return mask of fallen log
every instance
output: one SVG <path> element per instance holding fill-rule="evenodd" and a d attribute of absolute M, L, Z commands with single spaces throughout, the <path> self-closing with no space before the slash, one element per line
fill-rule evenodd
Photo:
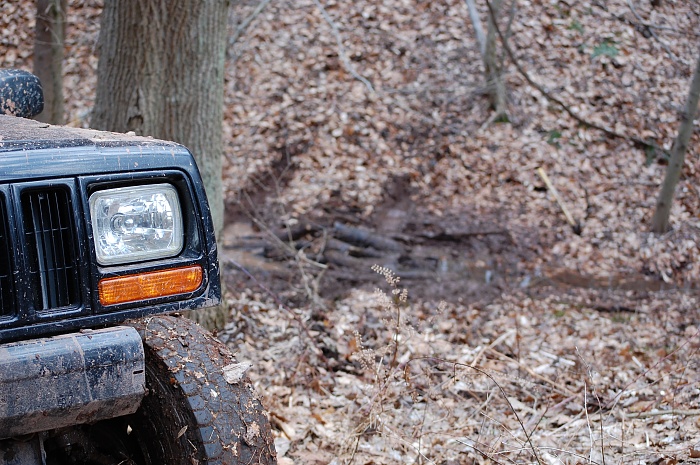
<path fill-rule="evenodd" d="M 328 263 L 339 266 L 343 268 L 351 268 L 354 270 L 370 270 L 373 265 L 376 264 L 376 260 L 365 258 L 354 257 L 344 253 L 334 250 L 327 250 L 324 254 L 324 258 Z"/>
<path fill-rule="evenodd" d="M 500 230 L 467 231 L 457 232 L 449 232 L 443 231 L 432 233 L 434 232 L 429 232 L 418 234 L 418 237 L 425 239 L 444 242 L 460 242 L 471 238 L 483 236 L 502 235 L 509 239 L 510 239 L 510 232 L 505 229 Z"/>
<path fill-rule="evenodd" d="M 351 256 L 357 257 L 380 258 L 385 254 L 371 247 L 359 247 L 334 238 L 329 238 L 325 245 L 325 249 L 338 251 Z"/>
<path fill-rule="evenodd" d="M 321 230 L 320 226 L 308 223 L 301 223 L 293 226 L 280 229 L 273 234 L 280 240 L 284 242 L 293 242 L 309 234 L 314 234 Z"/>
<path fill-rule="evenodd" d="M 365 228 L 348 226 L 335 221 L 333 229 L 333 234 L 336 238 L 348 243 L 363 247 L 372 247 L 378 250 L 382 250 L 394 252 L 403 252 L 404 246 L 395 240 L 376 233 Z"/>

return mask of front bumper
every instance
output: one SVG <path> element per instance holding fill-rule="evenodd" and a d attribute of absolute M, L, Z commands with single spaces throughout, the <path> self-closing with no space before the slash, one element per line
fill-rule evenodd
<path fill-rule="evenodd" d="M 133 413 L 137 410 L 145 393 L 145 359 L 142 340 L 134 328 L 121 326 L 110 328 L 0 345 L 0 439 L 79 424 L 88 423 Z"/>

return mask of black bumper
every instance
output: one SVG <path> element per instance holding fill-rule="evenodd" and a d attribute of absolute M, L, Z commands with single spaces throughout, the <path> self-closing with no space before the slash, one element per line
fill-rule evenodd
<path fill-rule="evenodd" d="M 144 351 L 141 338 L 134 328 L 124 326 L 64 335 L 55 337 L 0 345 L 0 439 L 100 420 L 133 413 L 137 410 L 145 393 L 145 372 Z"/>

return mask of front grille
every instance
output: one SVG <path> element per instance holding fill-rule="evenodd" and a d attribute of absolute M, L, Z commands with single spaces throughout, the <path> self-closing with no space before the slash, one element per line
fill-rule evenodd
<path fill-rule="evenodd" d="M 71 205 L 69 192 L 64 188 L 55 188 L 38 191 L 32 190 L 24 192 L 21 197 L 22 212 L 28 259 L 28 269 L 31 287 L 33 310 L 45 311 L 79 304 L 80 295 L 77 262 L 75 228 L 73 222 L 73 209 Z"/>
<path fill-rule="evenodd" d="M 7 316 L 13 313 L 15 305 L 12 288 L 13 288 L 12 276 L 11 249 L 7 217 L 3 198 L 0 194 L 0 316 Z"/>

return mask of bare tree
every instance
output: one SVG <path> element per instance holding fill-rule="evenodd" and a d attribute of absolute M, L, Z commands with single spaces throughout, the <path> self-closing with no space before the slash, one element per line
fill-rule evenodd
<path fill-rule="evenodd" d="M 475 34 L 481 55 L 484 57 L 486 50 L 486 39 L 479 14 L 475 4 L 475 0 L 465 0 L 467 5 L 468 10 L 471 22 L 475 32 Z"/>
<path fill-rule="evenodd" d="M 682 114 L 678 134 L 673 146 L 670 158 L 652 221 L 652 232 L 661 234 L 669 231 L 669 219 L 676 186 L 680 178 L 689 141 L 693 131 L 693 124 L 700 97 L 700 57 L 695 68 L 685 108 Z"/>
<path fill-rule="evenodd" d="M 226 46 L 229 0 L 183 0 L 176 2 L 165 0 L 106 0 L 102 15 L 99 47 L 98 82 L 92 124 L 94 128 L 123 132 L 129 131 L 182 143 L 192 151 L 200 169 L 212 212 L 216 232 L 219 238 L 223 228 L 223 194 L 222 183 L 224 63 Z M 221 327 L 227 319 L 227 310 L 223 306 L 216 311 L 196 313 L 193 318 L 208 328 Z"/>
<path fill-rule="evenodd" d="M 54 124 L 62 124 L 64 119 L 63 72 L 64 44 L 66 17 L 67 0 L 36 0 L 37 12 L 35 30 L 34 57 L 34 73 L 42 83 L 44 98 L 44 111 L 37 116 L 38 120 Z"/>
<path fill-rule="evenodd" d="M 491 120 L 507 119 L 507 92 L 502 74 L 503 62 L 498 56 L 497 49 L 498 28 L 495 22 L 501 11 L 503 0 L 492 0 L 487 15 L 487 31 L 485 35 L 474 0 L 465 0 L 468 8 L 469 14 L 475 33 L 484 66 L 487 83 L 487 90 L 491 106 L 495 112 Z"/>

